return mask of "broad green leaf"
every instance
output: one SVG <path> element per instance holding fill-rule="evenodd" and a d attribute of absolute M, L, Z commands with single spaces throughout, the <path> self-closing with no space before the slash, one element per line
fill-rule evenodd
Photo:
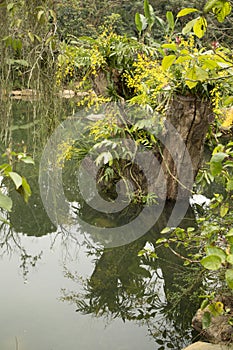
<path fill-rule="evenodd" d="M 216 270 L 220 269 L 222 265 L 222 261 L 220 257 L 216 255 L 209 255 L 205 257 L 200 261 L 200 262 L 203 267 L 209 270 Z"/>
<path fill-rule="evenodd" d="M 222 163 L 218 162 L 211 162 L 210 165 L 210 171 L 213 176 L 216 176 L 220 174 L 222 170 Z"/>
<path fill-rule="evenodd" d="M 222 264 L 224 262 L 226 258 L 226 254 L 225 253 L 221 248 L 210 246 L 208 246 L 206 250 L 207 250 L 207 255 L 214 255 L 218 256 L 221 260 Z"/>
<path fill-rule="evenodd" d="M 198 18 L 196 18 L 188 22 L 182 30 L 182 34 L 185 35 L 189 33 L 190 33 L 193 28 L 194 24 L 197 22 Z"/>
<path fill-rule="evenodd" d="M 202 319 L 202 329 L 206 329 L 210 326 L 211 320 L 211 316 L 210 312 L 206 311 L 207 312 L 204 312 Z"/>
<path fill-rule="evenodd" d="M 27 156 L 28 157 L 22 157 L 20 160 L 25 163 L 28 164 L 33 164 L 34 165 L 35 164 L 33 159 L 31 157 Z"/>
<path fill-rule="evenodd" d="M 135 15 L 135 22 L 137 30 L 141 33 L 142 31 L 146 29 L 147 25 L 147 21 L 145 17 L 141 14 L 137 13 Z"/>
<path fill-rule="evenodd" d="M 230 289 L 233 289 L 233 269 L 227 269 L 225 275 L 226 281 Z"/>
<path fill-rule="evenodd" d="M 221 162 L 227 157 L 228 157 L 228 154 L 227 154 L 223 152 L 218 152 L 214 154 L 211 158 L 210 162 L 212 162 L 216 163 Z"/>
<path fill-rule="evenodd" d="M 169 56 L 165 56 L 162 61 L 162 67 L 164 71 L 168 70 L 170 67 L 174 62 L 176 58 L 176 56 L 174 55 L 167 55 Z"/>
<path fill-rule="evenodd" d="M 187 72 L 185 77 L 186 81 L 186 85 L 191 89 L 195 87 L 197 85 L 198 81 L 197 80 L 196 69 L 197 68 L 194 67 L 190 68 Z"/>
<path fill-rule="evenodd" d="M 155 16 L 153 8 L 149 3 L 148 0 L 144 0 L 144 11 L 147 22 L 150 28 L 152 27 L 155 21 Z"/>
<path fill-rule="evenodd" d="M 178 19 L 180 17 L 182 17 L 194 12 L 199 12 L 198 9 L 194 8 L 187 8 L 183 9 L 180 11 L 179 12 L 177 15 Z"/>
<path fill-rule="evenodd" d="M 229 203 L 223 203 L 220 208 L 220 215 L 222 218 L 226 216 L 229 210 Z"/>
<path fill-rule="evenodd" d="M 231 5 L 229 1 L 217 1 L 217 2 L 213 8 L 213 12 L 216 16 L 217 20 L 221 23 L 226 19 L 224 18 L 230 14 L 232 9 Z"/>
<path fill-rule="evenodd" d="M 188 61 L 189 61 L 193 58 L 189 55 L 183 55 L 185 56 L 181 56 L 177 58 L 176 63 L 176 64 L 178 63 L 182 63 Z"/>
<path fill-rule="evenodd" d="M 5 209 L 3 210 L 11 211 L 12 207 L 12 202 L 11 198 L 6 195 L 4 195 L 4 194 L 0 192 L 0 208 Z"/>
<path fill-rule="evenodd" d="M 22 184 L 22 178 L 18 173 L 14 172 L 9 172 L 8 174 L 14 183 L 17 190 Z"/>
<path fill-rule="evenodd" d="M 212 59 L 203 57 L 200 57 L 199 60 L 200 61 L 202 65 L 202 69 L 206 70 L 207 69 L 211 70 L 215 69 L 218 65 L 216 61 Z"/>
<path fill-rule="evenodd" d="M 204 12 L 207 13 L 211 11 L 215 5 L 219 0 L 211 0 L 207 1 L 207 2 L 204 7 Z"/>
<path fill-rule="evenodd" d="M 204 81 L 208 79 L 209 77 L 208 72 L 203 69 L 200 67 L 196 66 L 195 68 L 197 80 L 202 81 Z"/>
<path fill-rule="evenodd" d="M 193 27 L 194 34 L 199 38 L 202 38 L 204 35 L 207 29 L 207 22 L 205 18 L 203 17 L 199 17 L 201 18 L 198 18 Z"/>
<path fill-rule="evenodd" d="M 166 14 L 166 18 L 170 29 L 173 31 L 174 29 L 175 24 L 174 19 L 173 13 L 171 11 L 167 11 Z"/>
<path fill-rule="evenodd" d="M 222 161 L 228 156 L 227 154 L 222 152 L 217 152 L 219 153 L 215 153 L 211 158 L 210 163 L 210 170 L 212 175 L 215 176 L 220 174 L 222 170 Z"/>
<path fill-rule="evenodd" d="M 163 43 L 162 48 L 169 49 L 175 51 L 177 50 L 177 45 L 173 43 L 174 44 L 164 44 Z"/>

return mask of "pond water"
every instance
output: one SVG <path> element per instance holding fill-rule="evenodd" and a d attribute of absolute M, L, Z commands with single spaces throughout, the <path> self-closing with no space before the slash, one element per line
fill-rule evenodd
<path fill-rule="evenodd" d="M 104 247 L 95 234 L 89 232 L 78 223 L 70 225 L 66 223 L 55 226 L 48 216 L 42 201 L 38 177 L 42 152 L 46 143 L 48 125 L 42 125 L 42 116 L 33 112 L 35 106 L 30 102 L 14 102 L 12 118 L 9 126 L 14 150 L 19 150 L 26 145 L 27 151 L 34 156 L 35 166 L 28 165 L 18 169 L 27 177 L 32 189 L 32 195 L 28 204 L 24 203 L 20 195 L 12 190 L 11 195 L 14 205 L 9 217 L 13 227 L 2 224 L 0 234 L 0 274 L 1 278 L 0 297 L 0 350 L 65 350 L 87 350 L 91 349 L 102 350 L 152 350 L 179 349 L 192 342 L 194 335 L 190 327 L 191 320 L 199 301 L 193 297 L 200 286 L 196 271 L 183 267 L 183 262 L 162 246 L 156 252 L 158 257 L 154 258 L 146 255 L 139 256 L 138 252 L 145 248 L 153 248 L 162 228 L 166 227 L 166 221 L 172 209 L 166 205 L 156 224 L 144 234 L 121 245 Z M 79 210 L 83 218 L 91 223 L 96 213 L 91 211 L 89 206 L 82 205 L 81 209 L 72 167 L 62 174 L 67 187 L 65 192 L 74 214 Z M 195 220 L 191 207 L 182 223 L 183 227 L 193 226 Z M 187 288 L 192 282 L 194 287 L 188 293 Z"/>

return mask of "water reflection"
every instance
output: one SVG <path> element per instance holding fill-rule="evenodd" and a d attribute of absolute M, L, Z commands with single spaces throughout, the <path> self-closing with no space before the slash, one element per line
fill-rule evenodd
<path fill-rule="evenodd" d="M 20 350 L 29 350 L 54 349 L 59 350 L 70 349 L 124 350 L 179 349 L 191 341 L 192 336 L 190 328 L 191 318 L 197 307 L 198 300 L 194 298 L 201 283 L 199 272 L 188 267 L 184 268 L 182 260 L 163 247 L 157 248 L 156 243 L 161 231 L 166 225 L 173 207 L 171 203 L 167 204 L 155 226 L 144 235 L 128 244 L 112 248 L 104 248 L 99 242 L 99 235 L 87 232 L 80 224 L 56 228 L 49 219 L 43 207 L 39 191 L 38 178 L 38 171 L 41 152 L 45 143 L 45 126 L 37 129 L 38 123 L 29 124 L 36 119 L 32 115 L 21 113 L 21 119 L 17 121 L 16 125 L 25 125 L 29 127 L 12 129 L 15 141 L 22 145 L 22 139 L 27 145 L 27 149 L 35 154 L 36 166 L 23 169 L 32 189 L 32 196 L 26 206 L 17 192 L 11 191 L 14 207 L 8 218 L 13 226 L 2 225 L 0 229 L 1 281 L 1 313 L 0 326 L 3 336 L 0 342 L 0 348 L 6 350 L 15 348 L 17 339 Z M 79 194 L 76 179 L 76 165 L 72 163 L 64 171 L 63 176 L 66 198 L 71 204 L 73 215 L 80 215 L 84 221 L 104 227 L 118 225 L 126 219 L 126 215 L 100 217 L 85 204 Z M 195 217 L 190 207 L 188 212 L 182 223 L 182 227 L 195 226 Z M 145 247 L 156 251 L 157 257 L 137 254 Z M 128 218 L 137 215 L 141 207 L 131 206 Z M 34 137 L 36 132 L 41 134 L 35 148 Z"/>
<path fill-rule="evenodd" d="M 86 253 L 93 258 L 95 266 L 91 276 L 85 279 L 76 273 L 69 270 L 66 271 L 66 276 L 82 287 L 83 293 L 63 291 L 62 300 L 72 302 L 75 306 L 76 311 L 85 314 L 89 314 L 111 320 L 119 317 L 125 322 L 126 320 L 136 322 L 140 325 L 145 324 L 148 328 L 149 333 L 154 339 L 155 343 L 160 344 L 165 348 L 181 349 L 187 339 L 191 337 L 190 329 L 191 319 L 197 305 L 192 297 L 194 292 L 200 287 L 201 277 L 198 271 L 190 268 L 184 268 L 181 260 L 165 247 L 156 247 L 156 241 L 159 237 L 161 229 L 165 227 L 166 220 L 172 209 L 171 205 L 167 205 L 166 209 L 154 228 L 141 238 L 129 244 L 119 247 L 106 249 L 91 244 L 90 240 L 82 242 L 86 247 Z M 193 226 L 194 217 L 191 208 L 183 222 L 182 227 Z M 146 254 L 142 255 L 138 254 L 144 247 L 155 251 L 157 257 L 152 257 Z"/>
<path fill-rule="evenodd" d="M 49 298 L 59 299 L 59 305 L 62 300 L 69 309 L 69 317 L 67 313 L 66 323 L 75 318 L 90 325 L 93 316 L 103 325 L 115 325 L 115 321 L 120 319 L 128 325 L 135 325 L 133 334 L 129 331 L 127 338 L 127 343 L 131 341 L 137 332 L 135 327 L 143 327 L 152 340 L 142 338 L 138 347 L 134 345 L 135 349 L 143 348 L 147 349 L 180 349 L 192 340 L 192 334 L 190 328 L 191 318 L 197 307 L 193 295 L 200 285 L 201 281 L 198 271 L 183 267 L 183 262 L 163 246 L 156 250 L 157 259 L 146 255 L 139 256 L 138 252 L 144 248 L 154 249 L 161 229 L 165 224 L 166 217 L 170 210 L 168 206 L 161 218 L 153 229 L 141 238 L 127 245 L 114 248 L 103 248 L 79 227 L 73 227 L 71 231 L 61 229 L 55 233 L 39 238 L 31 238 L 16 232 L 6 226 L 1 228 L 1 249 L 4 254 L 3 263 L 8 254 L 20 256 L 20 266 L 24 280 L 28 280 L 29 284 L 35 284 L 32 277 L 36 271 L 40 271 L 44 265 L 47 270 L 47 277 L 45 281 L 41 276 L 35 285 L 38 287 L 39 280 L 43 284 L 51 280 L 56 286 L 56 290 L 52 287 L 53 295 L 49 294 Z M 192 226 L 194 218 L 191 209 L 183 223 L 183 227 Z M 47 297 L 44 293 L 42 300 L 38 289 L 35 293 L 39 301 L 35 308 L 37 313 Z M 54 279 L 54 269 L 59 270 L 60 277 Z M 116 349 L 121 348 L 117 346 L 119 334 L 115 334 Z M 47 317 L 51 310 L 49 306 L 43 317 Z M 51 262 L 51 252 L 56 255 Z M 122 330 L 118 323 L 116 331 Z M 60 276 L 63 270 L 65 279 Z M 82 349 L 88 349 L 88 343 Z M 125 349 L 133 349 L 133 347 L 129 346 Z M 61 306 L 55 306 L 59 311 Z M 16 281 L 19 289 L 20 282 Z M 69 307 L 70 302 L 74 307 Z M 17 263 L 14 268 L 17 270 Z M 59 328 L 55 333 L 59 332 Z"/>

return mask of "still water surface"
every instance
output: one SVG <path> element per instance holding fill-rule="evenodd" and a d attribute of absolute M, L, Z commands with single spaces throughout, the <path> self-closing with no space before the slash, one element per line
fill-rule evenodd
<path fill-rule="evenodd" d="M 2 226 L 0 233 L 0 274 L 1 278 L 0 297 L 0 350 L 87 350 L 91 349 L 102 350 L 150 350 L 179 349 L 192 341 L 192 333 L 189 326 L 193 313 L 197 306 L 191 302 L 189 294 L 180 299 L 172 312 L 171 296 L 177 293 L 177 285 L 186 285 L 183 277 L 184 271 L 181 261 L 162 248 L 157 252 L 158 260 L 138 256 L 138 252 L 145 247 L 153 248 L 162 228 L 166 226 L 166 213 L 152 230 L 136 241 L 124 246 L 108 249 L 102 247 L 78 225 L 68 229 L 63 227 L 56 229 L 49 219 L 43 207 L 39 191 L 38 176 L 40 158 L 44 143 L 35 145 L 35 140 L 43 140 L 43 128 L 40 129 L 33 114 L 28 113 L 28 105 L 18 102 L 12 119 L 12 136 L 16 147 L 27 144 L 27 150 L 33 154 L 36 162 L 35 166 L 22 169 L 32 188 L 32 196 L 26 206 L 20 196 L 12 191 L 14 207 L 10 217 L 13 227 Z M 182 225 L 191 226 L 193 217 L 190 213 Z M 90 217 L 89 211 L 84 206 L 82 216 Z M 69 191 L 72 195 L 72 185 L 69 184 Z M 73 183 L 72 171 L 69 182 Z"/>

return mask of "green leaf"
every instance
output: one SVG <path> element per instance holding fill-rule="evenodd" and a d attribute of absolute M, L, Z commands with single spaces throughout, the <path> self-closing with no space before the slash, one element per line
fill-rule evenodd
<path fill-rule="evenodd" d="M 202 38 L 204 35 L 207 29 L 207 22 L 205 18 L 203 17 L 199 17 L 201 18 L 198 18 L 193 27 L 194 34 L 199 38 Z"/>
<path fill-rule="evenodd" d="M 225 262 L 226 256 L 225 252 L 220 248 L 218 247 L 208 246 L 206 250 L 207 250 L 207 254 L 208 256 L 210 255 L 214 255 L 218 256 L 221 260 L 222 263 Z"/>
<path fill-rule="evenodd" d="M 200 262 L 203 267 L 209 270 L 216 270 L 220 269 L 222 265 L 222 261 L 220 257 L 216 255 L 209 255 L 205 257 L 200 261 Z"/>
<path fill-rule="evenodd" d="M 156 243 L 156 244 L 160 244 L 168 242 L 167 241 L 167 239 L 165 238 L 161 238 L 157 240 Z"/>
<path fill-rule="evenodd" d="M 211 59 L 207 57 L 200 57 L 199 60 L 202 64 L 202 69 L 206 70 L 207 69 L 211 70 L 215 69 L 218 65 L 215 60 Z"/>
<path fill-rule="evenodd" d="M 200 310 L 204 310 L 209 304 L 209 301 L 210 300 L 207 299 L 203 300 L 203 301 L 200 308 L 202 309 Z"/>
<path fill-rule="evenodd" d="M 167 49 L 174 50 L 172 51 L 177 51 L 177 45 L 173 43 L 174 44 L 164 44 L 160 47 Z"/>
<path fill-rule="evenodd" d="M 196 66 L 195 68 L 196 74 L 196 79 L 200 81 L 204 81 L 208 79 L 209 77 L 208 72 L 200 67 Z"/>
<path fill-rule="evenodd" d="M 188 61 L 189 61 L 193 58 L 189 55 L 183 55 L 185 56 L 181 56 L 177 58 L 176 63 L 177 64 L 182 63 Z"/>
<path fill-rule="evenodd" d="M 142 250 L 140 250 L 137 255 L 140 257 L 144 255 L 144 254 L 148 252 L 144 249 Z"/>
<path fill-rule="evenodd" d="M 11 211 L 12 207 L 12 202 L 11 198 L 6 195 L 4 195 L 4 194 L 0 192 L 0 208 L 5 209 L 3 210 Z"/>
<path fill-rule="evenodd" d="M 211 163 L 210 164 L 210 170 L 212 175 L 215 176 L 216 176 L 221 173 L 222 169 L 222 165 L 221 163 L 217 163 L 213 162 Z"/>
<path fill-rule="evenodd" d="M 187 71 L 185 78 L 186 78 L 186 85 L 191 89 L 195 87 L 197 85 L 198 81 L 194 81 L 197 80 L 196 69 L 196 67 L 193 67 L 188 70 Z"/>
<path fill-rule="evenodd" d="M 37 14 L 37 19 L 39 22 L 42 16 L 43 14 L 44 16 L 44 10 L 40 10 Z"/>
<path fill-rule="evenodd" d="M 224 18 L 230 14 L 232 9 L 231 5 L 229 1 L 218 1 L 215 7 L 213 7 L 213 12 L 216 16 L 217 20 L 221 23 L 226 19 Z"/>
<path fill-rule="evenodd" d="M 31 195 L 31 191 L 30 186 L 25 178 L 26 177 L 22 177 L 22 186 L 19 187 L 17 191 L 23 196 L 25 202 L 27 203 L 29 198 Z"/>
<path fill-rule="evenodd" d="M 182 17 L 194 12 L 199 12 L 198 9 L 194 8 L 187 8 L 183 9 L 180 11 L 179 12 L 177 15 L 178 19 L 180 17 Z"/>
<path fill-rule="evenodd" d="M 15 185 L 16 189 L 18 189 L 22 184 L 22 178 L 18 173 L 14 172 L 9 172 L 8 174 L 10 178 L 11 178 Z"/>
<path fill-rule="evenodd" d="M 225 275 L 226 281 L 230 289 L 233 289 L 233 269 L 227 269 Z"/>
<path fill-rule="evenodd" d="M 217 152 L 219 153 L 215 153 L 211 158 L 210 163 L 210 170 L 212 175 L 215 176 L 220 174 L 222 170 L 222 161 L 228 156 L 227 154 L 222 152 Z"/>
<path fill-rule="evenodd" d="M 233 228 L 231 229 L 230 229 L 226 236 L 227 237 L 233 236 Z"/>
<path fill-rule="evenodd" d="M 147 25 L 147 21 L 145 17 L 141 14 L 137 13 L 135 15 L 135 21 L 136 27 L 138 31 L 138 32 L 142 33 L 141 32 L 146 29 Z"/>
<path fill-rule="evenodd" d="M 228 180 L 226 187 L 227 191 L 230 192 L 228 191 L 233 191 L 233 179 L 229 179 L 231 180 Z"/>
<path fill-rule="evenodd" d="M 52 20 L 56 21 L 56 15 L 55 11 L 54 11 L 51 9 L 49 9 L 49 15 L 54 19 Z"/>
<path fill-rule="evenodd" d="M 175 24 L 174 19 L 173 13 L 171 11 L 167 11 L 166 14 L 166 18 L 170 29 L 173 31 L 174 29 Z"/>
<path fill-rule="evenodd" d="M 226 259 L 227 262 L 231 264 L 233 264 L 233 254 L 229 254 Z"/>
<path fill-rule="evenodd" d="M 29 164 L 33 164 L 34 165 L 35 164 L 33 159 L 31 157 L 27 156 L 28 157 L 24 157 L 20 158 L 20 162 L 21 161 L 24 163 Z"/>
<path fill-rule="evenodd" d="M 150 28 L 152 27 L 155 21 L 155 16 L 153 8 L 149 3 L 148 0 L 144 0 L 144 11 L 147 22 Z"/>
<path fill-rule="evenodd" d="M 6 163 L 5 163 L 1 165 L 0 166 L 0 170 L 3 170 L 4 174 L 7 176 L 9 172 L 13 171 L 12 170 L 12 166 L 10 164 Z"/>
<path fill-rule="evenodd" d="M 220 208 L 220 215 L 222 218 L 226 216 L 229 210 L 229 203 L 223 203 Z"/>
<path fill-rule="evenodd" d="M 171 228 L 167 227 L 166 227 L 159 233 L 164 234 L 169 233 L 171 230 Z"/>
<path fill-rule="evenodd" d="M 202 319 L 202 329 L 206 329 L 210 326 L 211 320 L 211 316 L 210 312 L 206 311 L 207 312 L 204 312 Z"/>
<path fill-rule="evenodd" d="M 224 106 L 232 105 L 233 103 L 233 96 L 228 96 L 224 99 L 223 103 L 224 101 Z"/>
<path fill-rule="evenodd" d="M 32 43 L 33 43 L 35 39 L 34 34 L 29 31 L 28 34 L 29 37 Z"/>
<path fill-rule="evenodd" d="M 205 5 L 203 10 L 204 10 L 205 13 L 207 13 L 211 11 L 215 5 L 219 0 L 209 0 Z"/>
<path fill-rule="evenodd" d="M 198 18 L 196 18 L 188 22 L 182 30 L 182 34 L 185 35 L 189 33 L 190 33 L 193 28 L 194 24 L 197 22 Z"/>
<path fill-rule="evenodd" d="M 167 55 L 169 56 L 165 56 L 162 61 L 162 67 L 164 71 L 168 70 L 170 67 L 174 62 L 176 58 L 176 56 L 174 55 Z"/>

